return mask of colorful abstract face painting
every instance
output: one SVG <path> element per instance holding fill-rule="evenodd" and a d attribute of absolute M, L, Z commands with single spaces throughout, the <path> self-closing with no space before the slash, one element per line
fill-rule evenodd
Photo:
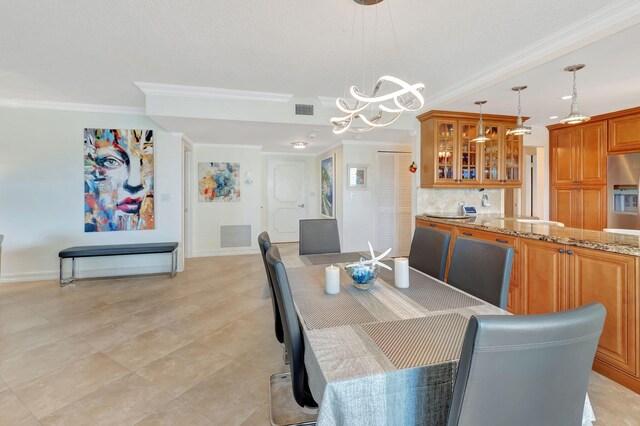
<path fill-rule="evenodd" d="M 144 230 L 154 229 L 154 159 L 153 154 L 154 142 L 152 130 L 92 129 L 84 129 L 84 160 L 85 232 Z"/>
<path fill-rule="evenodd" d="M 321 172 L 321 215 L 334 219 L 334 156 L 329 157 L 321 160 L 320 168 Z"/>
<path fill-rule="evenodd" d="M 199 193 L 199 202 L 231 202 L 240 200 L 240 163 L 218 162 L 198 163 Z"/>

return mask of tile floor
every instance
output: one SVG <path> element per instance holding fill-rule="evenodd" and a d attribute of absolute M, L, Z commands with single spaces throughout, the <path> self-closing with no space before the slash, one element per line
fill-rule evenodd
<path fill-rule="evenodd" d="M 0 284 L 0 425 L 108 425 L 269 425 L 268 383 L 271 373 L 287 370 L 282 361 L 282 350 L 273 335 L 270 300 L 265 298 L 264 269 L 259 255 L 189 259 L 185 270 L 172 280 L 167 275 L 101 280 L 85 280 L 61 290 L 55 281 L 7 284 Z M 593 372 L 589 393 L 598 419 L 596 425 L 640 425 L 640 396 Z M 297 245 L 283 245 L 280 252 L 295 261 Z"/>

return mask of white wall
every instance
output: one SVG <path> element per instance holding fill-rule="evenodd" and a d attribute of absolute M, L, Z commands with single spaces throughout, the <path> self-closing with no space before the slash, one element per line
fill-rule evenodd
<path fill-rule="evenodd" d="M 0 108 L 0 233 L 5 235 L 2 252 L 0 281 L 13 281 L 56 278 L 58 274 L 58 251 L 70 246 L 147 242 L 182 241 L 182 190 L 181 141 L 179 137 L 160 130 L 155 123 L 146 117 L 127 115 L 35 109 Z M 94 233 L 84 233 L 84 207 L 83 128 L 130 128 L 155 130 L 155 230 Z M 169 254 L 78 259 L 78 276 L 111 275 L 168 271 L 170 263 Z M 182 269 L 182 249 L 179 250 L 180 270 Z"/>
<path fill-rule="evenodd" d="M 550 187 L 549 158 L 550 160 L 549 141 L 549 133 L 547 128 L 543 126 L 532 126 L 532 133 L 524 136 L 524 146 L 540 147 L 544 149 L 537 149 L 537 161 L 539 170 L 535 171 L 539 190 L 541 195 L 538 199 L 538 204 L 542 203 L 542 218 L 548 221 L 549 217 L 550 197 L 549 193 Z"/>
<path fill-rule="evenodd" d="M 193 144 L 192 192 L 192 253 L 194 257 L 222 255 L 245 253 L 258 253 L 257 236 L 262 230 L 262 192 L 265 185 L 263 180 L 261 148 L 257 147 L 235 147 L 227 145 Z M 240 163 L 240 171 L 242 180 L 240 189 L 241 193 L 240 200 L 236 202 L 198 202 L 198 184 L 197 167 L 199 162 L 229 162 Z M 251 247 L 235 248 L 222 248 L 220 244 L 220 228 L 224 225 L 251 225 Z M 245 184 L 244 179 L 247 172 L 251 173 L 253 180 L 253 184 Z"/>

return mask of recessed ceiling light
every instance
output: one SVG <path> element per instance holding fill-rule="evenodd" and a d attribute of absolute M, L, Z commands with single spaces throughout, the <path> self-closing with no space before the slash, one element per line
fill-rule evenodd
<path fill-rule="evenodd" d="M 308 144 L 307 142 L 292 142 L 291 145 L 296 149 L 305 149 Z"/>
<path fill-rule="evenodd" d="M 564 96 L 563 96 L 559 99 L 564 100 L 570 100 L 572 99 L 572 95 L 566 95 Z"/>
<path fill-rule="evenodd" d="M 550 116 L 549 119 L 556 119 L 559 117 L 555 115 L 554 116 Z"/>

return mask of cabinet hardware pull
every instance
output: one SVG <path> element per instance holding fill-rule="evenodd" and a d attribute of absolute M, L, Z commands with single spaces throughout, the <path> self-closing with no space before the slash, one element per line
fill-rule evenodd
<path fill-rule="evenodd" d="M 500 243 L 508 244 L 508 240 L 501 239 L 497 238 L 496 241 Z"/>
<path fill-rule="evenodd" d="M 432 223 L 428 225 L 431 227 L 436 227 L 437 225 Z"/>
<path fill-rule="evenodd" d="M 572 250 L 568 250 L 567 253 L 568 255 L 572 255 L 573 253 L 573 251 Z"/>
<path fill-rule="evenodd" d="M 562 254 L 563 253 L 566 251 L 563 249 L 558 249 L 558 252 Z"/>
<path fill-rule="evenodd" d="M 471 236 L 474 234 L 467 232 L 463 232 L 463 235 L 466 236 Z"/>

